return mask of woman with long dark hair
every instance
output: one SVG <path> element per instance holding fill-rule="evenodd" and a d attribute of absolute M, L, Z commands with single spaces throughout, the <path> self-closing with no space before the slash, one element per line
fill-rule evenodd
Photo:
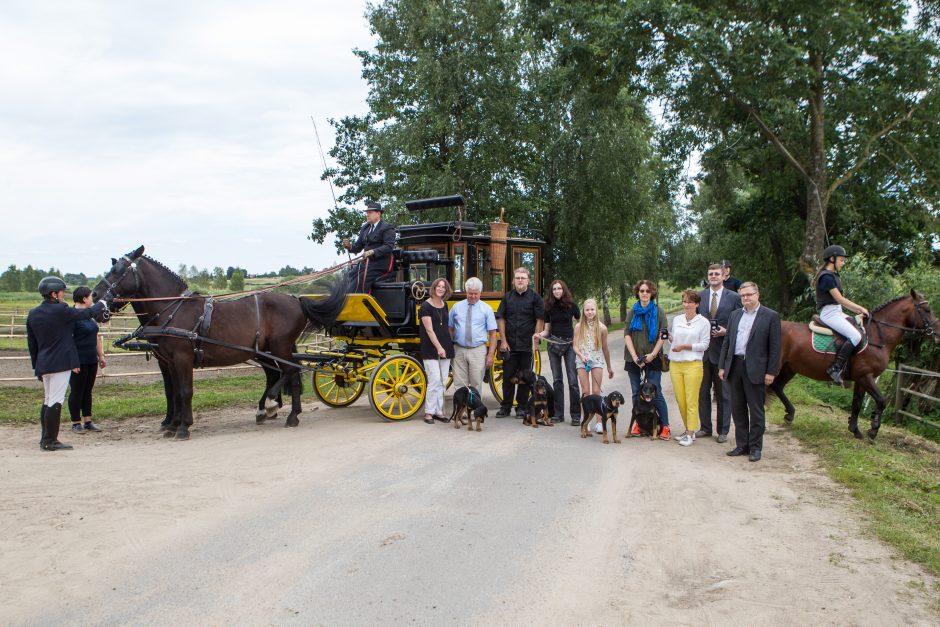
<path fill-rule="evenodd" d="M 92 420 L 92 393 L 95 383 L 98 369 L 106 366 L 101 338 L 99 334 L 99 327 L 95 320 L 87 318 L 72 322 L 72 334 L 78 354 L 80 366 L 78 372 L 72 372 L 70 379 L 70 391 L 68 399 L 68 406 L 71 418 L 73 432 L 79 434 L 90 432 L 99 432 L 100 428 Z M 73 293 L 74 308 L 85 309 L 92 307 L 91 289 L 85 286 L 79 286 Z"/>
<path fill-rule="evenodd" d="M 569 396 L 569 415 L 572 426 L 579 426 L 581 417 L 580 391 L 576 369 L 576 356 L 573 347 L 574 321 L 580 319 L 579 307 L 574 303 L 570 290 L 563 280 L 557 279 L 551 283 L 548 295 L 544 299 L 546 321 L 543 331 L 537 335 L 537 339 L 547 339 L 549 360 L 553 376 L 553 390 L 555 414 L 553 422 L 563 422 L 564 402 L 564 377 L 566 377 Z"/>

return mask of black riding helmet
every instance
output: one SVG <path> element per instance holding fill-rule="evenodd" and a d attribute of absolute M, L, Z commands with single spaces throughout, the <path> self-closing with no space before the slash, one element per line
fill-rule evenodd
<path fill-rule="evenodd" d="M 839 256 L 845 257 L 849 256 L 845 249 L 841 246 L 837 245 L 830 245 L 822 252 L 822 257 L 824 261 L 829 261 L 831 258 Z"/>
<path fill-rule="evenodd" d="M 66 284 L 62 279 L 56 276 L 46 276 L 39 282 L 38 289 L 39 293 L 45 298 L 47 298 L 53 294 L 63 290 L 68 291 Z"/>

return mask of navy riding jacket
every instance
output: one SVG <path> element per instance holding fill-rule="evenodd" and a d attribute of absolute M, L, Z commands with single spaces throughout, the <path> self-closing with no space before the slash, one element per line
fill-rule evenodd
<path fill-rule="evenodd" d="M 26 321 L 28 345 L 32 366 L 38 378 L 45 374 L 68 371 L 81 365 L 73 337 L 73 321 L 90 319 L 102 313 L 107 305 L 102 301 L 87 309 L 78 309 L 70 307 L 64 303 L 44 300 L 39 306 L 30 310 Z"/>

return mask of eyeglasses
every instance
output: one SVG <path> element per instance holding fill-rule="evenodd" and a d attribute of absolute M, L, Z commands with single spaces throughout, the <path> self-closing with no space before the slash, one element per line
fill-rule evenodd
<path fill-rule="evenodd" d="M 651 290 L 643 288 L 642 288 L 638 290 L 638 293 L 651 293 Z"/>
<path fill-rule="evenodd" d="M 757 292 L 754 292 L 750 293 L 739 293 L 739 296 L 743 298 L 746 297 L 753 297 L 757 295 Z"/>

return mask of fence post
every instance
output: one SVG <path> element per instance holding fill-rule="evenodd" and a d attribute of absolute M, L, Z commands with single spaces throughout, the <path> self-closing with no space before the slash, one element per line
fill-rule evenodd
<path fill-rule="evenodd" d="M 898 374 L 896 382 L 896 388 L 895 411 L 894 415 L 896 424 L 903 424 L 902 420 L 903 416 L 900 412 L 902 408 L 903 398 L 903 392 L 902 394 L 903 385 L 904 365 L 898 362 Z"/>

